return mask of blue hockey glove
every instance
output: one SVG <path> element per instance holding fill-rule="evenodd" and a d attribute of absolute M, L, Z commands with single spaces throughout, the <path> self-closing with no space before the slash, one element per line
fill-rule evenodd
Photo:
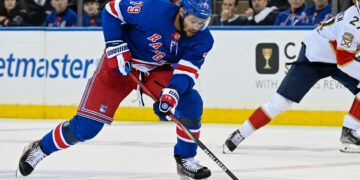
<path fill-rule="evenodd" d="M 132 67 L 132 57 L 130 51 L 129 51 L 127 43 L 126 43 L 122 41 L 111 41 L 106 43 L 107 48 L 106 49 L 106 54 L 108 59 L 108 63 L 111 68 L 113 68 L 121 75 L 127 76 L 131 71 Z"/>
<path fill-rule="evenodd" d="M 155 114 L 159 117 L 161 121 L 169 121 L 172 119 L 168 116 L 167 115 L 167 114 L 160 111 L 159 106 L 160 103 L 159 102 L 155 102 L 153 105 L 153 109 Z"/>
<path fill-rule="evenodd" d="M 167 113 L 164 113 L 160 111 L 159 106 L 160 108 L 159 104 L 160 104 L 159 102 L 155 102 L 153 105 L 153 109 L 155 114 L 158 116 L 161 121 L 171 121 L 172 119 L 171 120 L 170 116 L 167 115 Z M 173 109 L 169 110 L 175 115 L 175 117 L 179 118 L 180 116 L 178 111 L 173 112 L 175 111 Z"/>

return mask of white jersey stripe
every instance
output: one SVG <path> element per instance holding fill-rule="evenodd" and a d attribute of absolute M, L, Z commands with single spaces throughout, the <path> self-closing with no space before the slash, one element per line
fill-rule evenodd
<path fill-rule="evenodd" d="M 192 78 L 194 82 L 196 81 L 196 77 L 195 74 L 191 73 L 187 71 L 183 71 L 181 70 L 175 69 L 173 73 L 174 75 L 177 74 L 183 74 L 187 75 L 191 78 Z"/>

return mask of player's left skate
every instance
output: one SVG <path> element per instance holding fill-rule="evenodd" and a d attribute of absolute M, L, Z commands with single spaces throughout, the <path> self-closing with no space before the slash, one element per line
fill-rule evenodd
<path fill-rule="evenodd" d="M 16 174 L 16 176 L 27 176 L 32 173 L 32 172 L 37 164 L 43 159 L 47 156 L 42 150 L 40 146 L 40 140 L 38 140 L 31 143 L 26 147 L 25 148 L 20 159 L 18 167 Z"/>
<path fill-rule="evenodd" d="M 223 146 L 223 153 L 225 153 L 231 151 L 231 152 L 235 150 L 240 143 L 245 139 L 241 134 L 242 133 L 238 130 L 235 131 L 231 134 L 229 136 L 226 140 L 224 145 Z"/>
<path fill-rule="evenodd" d="M 360 153 L 360 136 L 358 135 L 356 130 L 345 127 L 343 127 L 342 130 L 340 141 L 342 144 L 342 146 L 340 150 L 341 152 L 352 153 Z"/>
<path fill-rule="evenodd" d="M 208 168 L 201 165 L 196 161 L 195 162 L 194 158 L 183 158 L 179 156 L 175 156 L 175 158 L 177 165 L 177 173 L 180 175 L 181 179 L 181 180 L 200 179 L 204 180 L 211 176 L 211 172 Z"/>

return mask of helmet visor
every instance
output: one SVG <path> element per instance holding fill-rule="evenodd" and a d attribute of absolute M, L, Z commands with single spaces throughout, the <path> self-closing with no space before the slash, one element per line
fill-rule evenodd
<path fill-rule="evenodd" d="M 195 27 L 201 31 L 207 28 L 209 24 L 211 18 L 210 17 L 206 19 L 203 19 L 195 16 L 191 14 L 188 14 L 190 15 L 186 18 L 184 18 L 185 23 L 189 24 L 194 27 Z"/>

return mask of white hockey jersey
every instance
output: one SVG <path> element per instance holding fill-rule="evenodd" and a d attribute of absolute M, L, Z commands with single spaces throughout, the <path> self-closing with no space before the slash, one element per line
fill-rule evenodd
<path fill-rule="evenodd" d="M 315 29 L 305 38 L 304 42 L 306 46 L 306 56 L 311 62 L 315 62 L 336 63 L 340 67 L 346 66 L 355 60 L 356 52 L 360 47 L 360 13 L 355 5 L 350 7 L 345 11 L 338 14 L 333 18 L 324 23 L 320 26 Z"/>

